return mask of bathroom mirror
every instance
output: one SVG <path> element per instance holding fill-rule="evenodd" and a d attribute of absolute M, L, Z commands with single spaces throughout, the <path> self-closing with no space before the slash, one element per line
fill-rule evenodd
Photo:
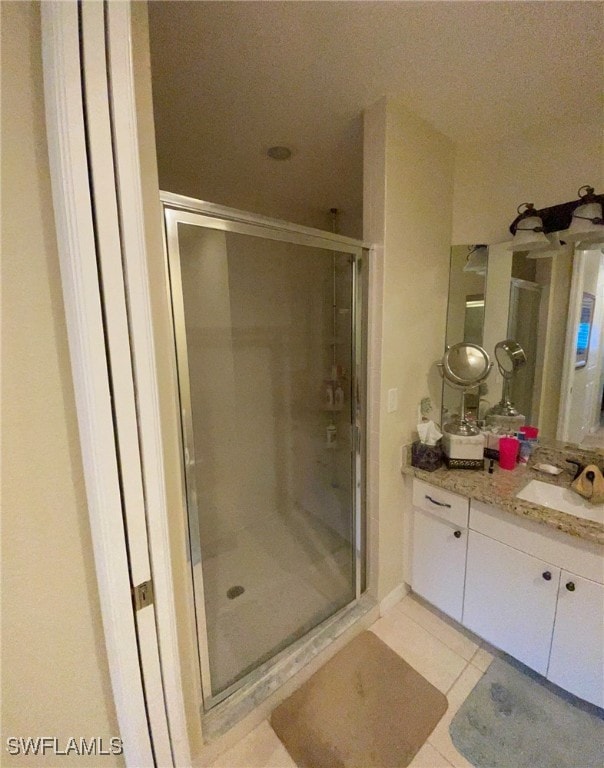
<path fill-rule="evenodd" d="M 539 427 L 541 437 L 579 444 L 588 447 L 604 446 L 604 297 L 604 261 L 603 244 L 589 244 L 586 248 L 568 245 L 541 258 L 528 258 L 527 253 L 512 253 L 507 250 L 507 242 L 487 247 L 486 270 L 481 263 L 480 272 L 468 271 L 469 255 L 475 247 L 471 245 L 455 246 L 451 249 L 449 295 L 445 344 L 450 346 L 463 340 L 479 344 L 497 359 L 498 365 L 487 381 L 466 397 L 466 409 L 472 417 L 480 418 L 502 398 L 506 371 L 513 363 L 502 349 L 496 354 L 496 343 L 513 339 L 526 353 L 526 363 L 515 370 L 509 394 L 518 411 L 525 415 L 527 422 Z M 590 319 L 591 329 L 587 370 L 575 367 L 581 336 L 582 297 L 585 292 L 597 297 Z M 443 422 L 456 413 L 460 405 L 450 387 L 445 386 L 443 392 Z"/>
<path fill-rule="evenodd" d="M 500 372 L 504 378 L 512 378 L 515 371 L 527 363 L 527 359 L 526 354 L 518 342 L 512 339 L 506 339 L 497 343 L 495 347 L 495 356 Z"/>
<path fill-rule="evenodd" d="M 527 362 L 526 354 L 520 344 L 512 339 L 505 339 L 497 343 L 495 347 L 495 356 L 497 361 L 499 372 L 503 378 L 502 395 L 501 400 L 495 405 L 486 411 L 485 420 L 487 425 L 503 426 L 508 429 L 514 429 L 526 423 L 526 417 L 516 408 L 512 399 L 512 385 L 516 374 Z M 516 423 L 508 421 L 509 419 L 516 420 Z"/>
<path fill-rule="evenodd" d="M 451 347 L 462 342 L 483 346 L 483 334 L 488 250 L 486 246 L 463 245 L 452 247 L 451 254 L 447 319 L 445 346 Z M 452 387 L 443 385 L 442 404 L 443 404 L 442 423 L 459 414 L 459 398 Z M 465 407 L 471 417 L 476 417 L 481 390 L 477 389 L 465 395 Z"/>
<path fill-rule="evenodd" d="M 446 345 L 451 346 L 463 342 L 482 345 L 483 335 L 488 246 L 465 246 L 454 246 L 451 250 Z M 474 262 L 477 253 L 482 255 L 477 266 Z"/>
<path fill-rule="evenodd" d="M 460 389 L 472 388 L 478 385 L 487 377 L 492 365 L 489 360 L 489 356 L 483 348 L 478 345 L 471 343 L 461 342 L 447 349 L 439 366 L 444 376 L 450 384 Z"/>

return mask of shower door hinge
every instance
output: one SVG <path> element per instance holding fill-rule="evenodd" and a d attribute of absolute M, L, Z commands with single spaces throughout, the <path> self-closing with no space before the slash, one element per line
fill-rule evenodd
<path fill-rule="evenodd" d="M 154 598 L 153 584 L 152 580 L 148 580 L 132 588 L 132 594 L 135 611 L 138 611 L 147 606 L 153 604 Z"/>

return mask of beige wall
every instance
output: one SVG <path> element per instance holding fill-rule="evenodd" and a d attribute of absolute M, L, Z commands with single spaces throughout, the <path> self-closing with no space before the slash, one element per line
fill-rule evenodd
<path fill-rule="evenodd" d="M 578 121 L 571 125 L 550 125 L 541 130 L 533 130 L 496 143 L 482 144 L 461 144 L 456 146 L 452 243 L 459 244 L 480 242 L 496 243 L 511 239 L 508 226 L 516 216 L 517 206 L 526 201 L 533 202 L 537 209 L 576 199 L 578 187 L 589 183 L 601 192 L 604 183 L 603 166 L 604 160 L 602 122 L 591 124 Z"/>
<path fill-rule="evenodd" d="M 367 163 L 385 166 L 385 192 L 383 196 L 378 186 L 367 187 L 365 199 L 367 211 L 365 238 L 383 245 L 383 285 L 381 374 L 379 408 L 379 559 L 378 596 L 383 597 L 402 582 L 404 573 L 403 548 L 406 537 L 403 511 L 409 507 L 408 489 L 401 477 L 401 447 L 413 440 L 419 403 L 423 397 L 431 396 L 436 413 L 440 413 L 441 381 L 434 364 L 442 355 L 445 332 L 451 235 L 451 220 L 453 185 L 453 147 L 450 141 L 400 104 L 384 99 L 366 112 L 373 141 L 366 143 Z M 398 388 L 398 411 L 386 413 L 388 390 Z M 381 123 L 385 131 L 385 141 L 375 141 L 375 127 Z M 382 215 L 378 211 L 383 198 Z M 383 148 L 385 159 L 379 157 Z"/>
<path fill-rule="evenodd" d="M 363 203 L 363 222 L 364 236 L 368 242 L 373 244 L 368 259 L 367 356 L 367 425 L 366 506 L 367 522 L 366 526 L 367 544 L 367 587 L 372 596 L 377 597 L 379 568 L 379 544 L 380 468 L 379 455 L 381 400 L 381 358 L 385 209 L 386 117 L 386 101 L 382 100 L 365 111 L 363 128 L 364 140 L 363 163 L 364 196 Z"/>
<path fill-rule="evenodd" d="M 29 2 L 2 2 L 2 368 L 2 476 L 3 498 L 2 547 L 2 765 L 57 765 L 57 758 L 11 757 L 4 750 L 7 736 L 55 736 L 64 742 L 68 737 L 119 736 L 113 705 L 104 644 L 82 472 L 56 246 L 44 123 L 39 6 Z M 69 757 L 69 764 L 99 765 L 99 758 Z M 124 764 L 121 757 L 102 757 L 104 767 Z"/>
<path fill-rule="evenodd" d="M 324 130 L 318 103 L 313 99 L 306 101 L 306 120 L 296 120 L 289 115 L 287 99 L 275 98 L 278 89 L 272 93 L 273 77 L 280 69 L 277 61 L 267 65 L 276 69 L 267 81 L 262 78 L 264 54 L 254 46 L 249 53 L 250 78 L 241 83 L 241 89 L 252 89 L 256 102 L 264 107 L 250 113 L 244 100 L 217 99 L 209 110 L 204 101 L 205 84 L 201 84 L 198 104 L 191 104 L 188 88 L 191 78 L 197 80 L 194 63 L 202 61 L 205 72 L 214 72 L 211 88 L 221 90 L 223 79 L 235 76 L 226 61 L 218 61 L 202 50 L 204 38 L 213 22 L 204 16 L 202 3 L 150 2 L 151 53 L 160 185 L 164 190 L 332 232 L 331 207 L 339 209 L 339 233 L 360 239 L 362 228 L 362 115 L 351 116 L 345 134 Z M 293 155 L 285 162 L 267 158 L 266 150 L 273 144 L 290 146 Z M 244 44 L 235 20 L 232 35 L 233 55 Z M 327 67 L 317 87 L 323 91 L 332 77 Z M 295 83 L 287 83 L 298 100 L 305 97 Z M 321 10 L 317 9 L 317 28 L 326 24 Z M 223 35 L 220 24 L 214 27 L 215 35 Z M 290 50 L 287 56 L 308 55 Z M 304 50 L 304 38 L 299 33 L 300 46 Z M 261 8 L 257 23 L 263 25 Z M 317 123 L 322 139 L 317 142 Z"/>

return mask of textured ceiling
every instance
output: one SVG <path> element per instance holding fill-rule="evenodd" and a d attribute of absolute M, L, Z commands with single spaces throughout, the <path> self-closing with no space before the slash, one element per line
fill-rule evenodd
<path fill-rule="evenodd" d="M 299 183 L 312 178 L 321 206 L 321 186 L 328 195 L 329 180 L 320 181 L 322 168 L 329 167 L 331 177 L 343 176 L 358 191 L 360 180 L 361 111 L 384 95 L 397 98 L 455 142 L 492 141 L 535 127 L 576 120 L 593 122 L 602 117 L 602 52 L 604 4 L 600 2 L 189 2 L 152 0 L 149 5 L 154 96 L 161 175 L 175 188 L 173 174 L 200 173 L 210 178 L 220 169 L 222 179 L 212 194 L 224 197 L 222 187 L 234 190 L 244 173 L 253 174 L 258 184 L 270 184 L 276 196 L 289 194 L 286 186 L 280 187 L 263 155 L 269 145 L 284 144 L 293 148 L 292 165 L 298 156 L 304 158 L 304 173 L 299 174 Z M 195 153 L 205 156 L 201 167 L 193 167 Z M 193 184 L 183 180 L 181 192 Z"/>

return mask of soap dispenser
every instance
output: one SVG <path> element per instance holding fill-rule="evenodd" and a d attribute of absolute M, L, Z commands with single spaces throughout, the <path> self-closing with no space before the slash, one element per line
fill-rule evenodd
<path fill-rule="evenodd" d="M 596 504 L 604 503 L 604 477 L 600 469 L 596 465 L 592 464 L 585 467 L 579 476 L 571 483 L 571 488 L 590 502 Z"/>

